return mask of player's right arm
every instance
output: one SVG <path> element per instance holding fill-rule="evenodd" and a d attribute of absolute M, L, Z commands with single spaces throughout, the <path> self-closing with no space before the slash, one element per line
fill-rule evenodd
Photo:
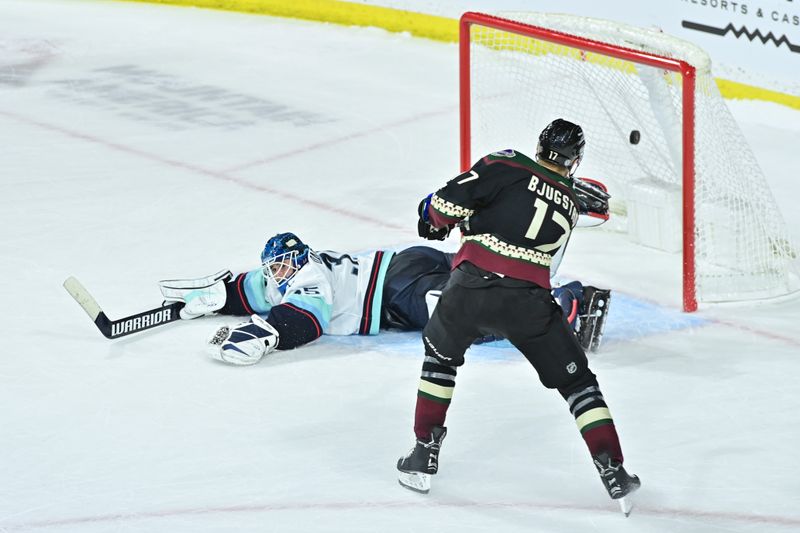
<path fill-rule="evenodd" d="M 446 185 L 422 200 L 419 207 L 420 223 L 420 235 L 422 236 L 422 224 L 426 223 L 436 230 L 448 229 L 467 218 L 483 205 L 489 201 L 495 192 L 496 184 L 491 178 L 497 167 L 492 165 L 494 161 L 493 154 L 480 160 L 467 171 L 450 180 Z"/>

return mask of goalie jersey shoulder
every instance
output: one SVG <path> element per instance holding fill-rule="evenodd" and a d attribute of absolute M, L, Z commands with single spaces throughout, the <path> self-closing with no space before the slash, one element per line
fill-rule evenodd
<path fill-rule="evenodd" d="M 363 334 L 377 334 L 379 330 L 382 290 L 387 269 L 393 253 L 380 251 L 363 254 L 346 254 L 330 251 L 321 251 L 311 254 L 309 261 L 291 281 L 281 302 L 292 305 L 313 314 L 317 318 L 326 334 L 340 335 Z"/>

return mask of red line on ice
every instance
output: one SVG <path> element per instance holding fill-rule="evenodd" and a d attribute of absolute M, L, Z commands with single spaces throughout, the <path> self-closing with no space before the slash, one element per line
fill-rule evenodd
<path fill-rule="evenodd" d="M 502 509 L 548 511 L 567 511 L 598 512 L 606 514 L 616 514 L 621 513 L 615 504 L 600 506 L 584 506 L 571 504 L 523 502 L 428 501 L 423 503 L 412 501 L 303 503 L 240 505 L 221 507 L 208 507 L 173 509 L 135 513 L 123 513 L 45 520 L 18 524 L 0 524 L 0 529 L 10 531 L 84 524 L 119 522 L 159 518 L 182 517 L 194 515 L 299 511 L 334 511 L 408 509 L 419 511 L 425 509 Z M 683 508 L 651 507 L 636 504 L 632 516 L 673 517 L 678 519 L 715 520 L 796 528 L 800 527 L 800 517 L 749 514 L 733 512 L 696 510 Z"/>
<path fill-rule="evenodd" d="M 448 109 L 435 111 L 417 114 L 395 122 L 356 132 L 309 145 L 305 147 L 245 163 L 226 169 L 225 172 L 235 172 L 294 156 L 300 153 L 307 152 L 322 148 L 326 148 L 338 144 L 377 133 L 387 129 L 412 123 L 430 117 L 452 112 L 454 110 Z"/>
<path fill-rule="evenodd" d="M 745 331 L 767 338 L 783 342 L 791 345 L 800 347 L 800 340 L 786 336 L 771 332 L 753 328 L 739 323 L 713 318 L 709 318 L 708 320 L 713 323 L 722 325 Z"/>
<path fill-rule="evenodd" d="M 62 134 L 69 137 L 79 139 L 152 161 L 222 180 L 231 182 L 244 187 L 264 192 L 301 204 L 381 227 L 396 230 L 409 230 L 405 227 L 387 222 L 381 219 L 368 216 L 333 205 L 262 185 L 255 184 L 222 171 L 215 171 L 177 160 L 170 159 L 125 145 L 102 139 L 88 134 L 51 124 L 10 112 L 0 110 L 0 115 L 31 125 Z M 305 150 L 299 150 L 293 153 L 298 153 Z"/>

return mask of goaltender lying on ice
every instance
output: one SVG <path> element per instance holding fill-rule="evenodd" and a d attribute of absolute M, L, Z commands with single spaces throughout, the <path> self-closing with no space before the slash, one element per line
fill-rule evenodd
<path fill-rule="evenodd" d="M 414 246 L 396 253 L 382 250 L 358 255 L 311 249 L 292 233 L 281 233 L 269 239 L 262 253 L 262 267 L 236 275 L 227 270 L 203 278 L 160 281 L 159 286 L 167 303 L 184 302 L 180 318 L 190 319 L 213 314 L 251 316 L 251 320 L 233 327 L 223 326 L 214 333 L 209 342 L 212 358 L 239 365 L 253 364 L 272 351 L 293 349 L 313 341 L 323 335 L 375 335 L 382 329 L 409 331 L 421 330 L 425 326 L 442 290 L 449 280 L 453 255 L 425 246 Z M 574 281 L 553 289 L 553 295 L 564 310 L 564 318 L 570 323 L 584 348 L 594 350 L 599 347 L 611 292 Z M 496 339 L 488 336 L 483 342 Z"/>

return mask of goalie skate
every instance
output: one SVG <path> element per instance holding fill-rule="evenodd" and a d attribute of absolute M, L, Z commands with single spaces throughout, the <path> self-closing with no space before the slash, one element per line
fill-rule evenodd
<path fill-rule="evenodd" d="M 590 286 L 584 286 L 583 303 L 579 315 L 579 325 L 577 334 L 579 342 L 586 351 L 596 352 L 599 348 L 602 341 L 606 318 L 609 311 L 611 291 Z"/>

